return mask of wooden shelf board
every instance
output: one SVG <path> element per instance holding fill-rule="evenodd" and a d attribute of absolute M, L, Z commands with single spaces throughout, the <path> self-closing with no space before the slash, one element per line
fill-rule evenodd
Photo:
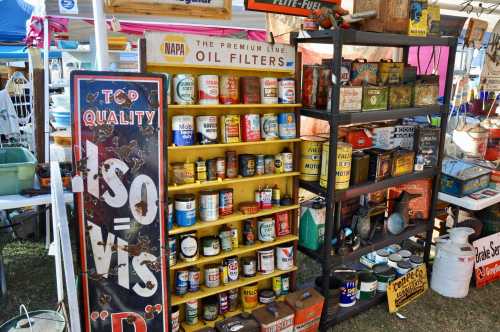
<path fill-rule="evenodd" d="M 290 172 L 286 173 L 267 175 L 247 177 L 241 177 L 233 179 L 228 179 L 220 180 L 189 184 L 181 185 L 176 185 L 168 186 L 168 192 L 170 193 L 178 191 L 187 190 L 191 190 L 202 189 L 211 187 L 224 186 L 234 184 L 249 182 L 254 182 L 264 180 L 271 180 L 281 178 L 297 176 L 301 173 L 299 172 Z"/>
<path fill-rule="evenodd" d="M 195 261 L 191 262 L 184 262 L 178 263 L 170 267 L 171 270 L 183 269 L 194 265 L 199 266 L 210 263 L 214 262 L 219 261 L 227 257 L 238 256 L 253 252 L 266 248 L 273 247 L 277 245 L 293 241 L 298 240 L 298 236 L 294 235 L 285 235 L 287 236 L 278 237 L 275 241 L 269 242 L 259 242 L 253 245 L 245 246 L 240 246 L 237 248 L 228 252 L 223 252 L 216 256 L 206 257 L 202 257 Z"/>
<path fill-rule="evenodd" d="M 296 139 L 270 140 L 266 140 L 251 142 L 228 143 L 214 144 L 199 145 L 183 146 L 169 146 L 168 149 L 170 151 L 193 150 L 202 149 L 229 148 L 233 148 L 245 146 L 265 145 L 274 144 L 285 144 L 297 142 L 300 142 L 300 138 L 294 138 Z"/>
<path fill-rule="evenodd" d="M 227 105 L 223 104 L 209 105 L 202 105 L 196 104 L 194 105 L 169 105 L 168 108 L 169 110 L 178 109 L 237 109 L 246 108 L 244 109 L 251 108 L 253 109 L 258 108 L 298 108 L 302 106 L 301 104 L 233 104 Z"/>
<path fill-rule="evenodd" d="M 244 214 L 238 211 L 228 216 L 224 217 L 212 222 L 205 222 L 197 221 L 194 225 L 185 227 L 176 226 L 169 231 L 169 236 L 173 235 L 209 228 L 243 220 L 261 217 L 269 215 L 280 212 L 288 211 L 297 209 L 301 206 L 297 205 L 291 205 L 289 206 L 281 206 L 279 207 L 275 206 L 271 209 L 264 209 L 254 214 Z"/>
<path fill-rule="evenodd" d="M 171 305 L 177 305 L 185 303 L 191 300 L 200 299 L 233 289 L 239 288 L 244 286 L 274 277 L 293 272 L 297 270 L 296 265 L 292 269 L 285 271 L 275 269 L 273 273 L 262 275 L 264 274 L 258 274 L 254 277 L 246 278 L 242 278 L 237 281 L 219 287 L 209 288 L 201 285 L 201 291 L 186 294 L 182 296 L 172 295 L 171 300 Z"/>

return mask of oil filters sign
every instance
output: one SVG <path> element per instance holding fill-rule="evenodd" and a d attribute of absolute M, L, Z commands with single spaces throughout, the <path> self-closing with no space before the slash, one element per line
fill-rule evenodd
<path fill-rule="evenodd" d="M 473 242 L 473 245 L 475 249 L 475 271 L 476 287 L 482 287 L 491 282 L 500 279 L 500 232 L 492 235 L 482 238 Z"/>
<path fill-rule="evenodd" d="M 387 294 L 389 310 L 390 313 L 394 313 L 423 294 L 428 288 L 427 274 L 425 265 L 421 265 L 413 269 L 403 276 L 390 283 L 387 289 Z"/>
<path fill-rule="evenodd" d="M 86 331 L 126 332 L 130 331 L 141 332 L 169 331 L 167 281 L 167 263 L 165 257 L 165 233 L 164 202 L 165 164 L 164 133 L 167 128 L 163 125 L 164 103 L 164 79 L 162 75 L 123 74 L 106 72 L 74 71 L 71 75 L 71 99 L 73 126 L 73 149 L 77 175 L 83 178 L 83 191 L 77 194 L 77 212 L 79 225 L 82 278 L 84 323 Z"/>
<path fill-rule="evenodd" d="M 148 65 L 188 65 L 194 67 L 202 67 L 235 68 L 282 70 L 295 71 L 295 49 L 289 45 L 269 43 L 242 39 L 211 37 L 168 33 L 148 32 L 144 35 L 146 39 L 147 61 Z"/>

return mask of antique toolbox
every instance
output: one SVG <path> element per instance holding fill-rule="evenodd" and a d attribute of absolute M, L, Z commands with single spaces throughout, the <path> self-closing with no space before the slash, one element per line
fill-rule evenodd
<path fill-rule="evenodd" d="M 416 82 L 414 90 L 414 106 L 417 107 L 435 105 L 438 103 L 439 87 L 439 83 L 422 83 Z"/>
<path fill-rule="evenodd" d="M 294 311 L 289 306 L 282 302 L 275 302 L 262 307 L 257 309 L 252 312 L 252 314 L 259 323 L 261 327 L 260 332 L 294 332 Z"/>
<path fill-rule="evenodd" d="M 369 166 L 370 156 L 367 154 L 360 151 L 355 151 L 352 155 L 351 175 L 351 179 L 350 181 L 353 185 L 362 183 L 368 181 Z"/>
<path fill-rule="evenodd" d="M 351 85 L 358 85 L 371 84 L 373 85 L 377 83 L 378 73 L 378 62 L 369 62 L 365 59 L 355 59 L 351 64 Z"/>
<path fill-rule="evenodd" d="M 295 316 L 294 319 L 294 332 L 315 332 L 319 330 L 319 326 L 324 300 L 323 296 L 313 288 L 309 288 L 300 290 L 287 295 L 285 301 L 294 311 Z"/>
<path fill-rule="evenodd" d="M 378 66 L 378 79 L 379 83 L 384 84 L 397 84 L 401 83 L 403 77 L 404 67 L 404 62 L 393 62 L 392 59 L 381 59 Z"/>
<path fill-rule="evenodd" d="M 377 181 L 383 180 L 391 175 L 392 165 L 392 153 L 393 152 L 375 148 L 374 149 L 370 149 L 366 151 L 370 156 L 369 169 L 369 179 Z"/>
<path fill-rule="evenodd" d="M 394 208 L 394 199 L 398 198 L 403 190 L 411 194 L 418 194 L 422 196 L 411 199 L 409 203 L 409 215 L 410 219 L 415 219 L 428 220 L 430 215 L 430 211 L 432 188 L 432 179 L 422 179 L 413 181 L 389 188 L 388 193 L 388 214 L 392 213 Z"/>
<path fill-rule="evenodd" d="M 428 7 L 428 35 L 436 36 L 440 36 L 440 9 L 439 5 L 435 4 L 429 4 Z"/>
<path fill-rule="evenodd" d="M 420 170 L 416 168 L 419 165 L 423 165 L 423 167 L 433 167 L 437 165 L 438 152 L 439 148 L 440 130 L 439 128 L 429 127 L 417 127 L 415 130 L 414 146 L 414 150 L 416 154 L 415 170 Z"/>
<path fill-rule="evenodd" d="M 393 85 L 389 87 L 389 94 L 388 109 L 394 109 L 410 107 L 412 105 L 413 93 L 413 86 L 408 84 L 404 84 L 400 85 Z"/>
<path fill-rule="evenodd" d="M 384 25 L 384 31 L 386 32 L 406 34 L 408 30 L 409 22 L 409 0 L 384 0 L 384 13 L 383 17 Z"/>
<path fill-rule="evenodd" d="M 371 133 L 369 133 L 368 129 L 365 129 L 357 127 L 351 127 L 348 131 L 346 137 L 346 142 L 350 144 L 351 144 L 353 149 L 361 149 L 368 148 L 372 147 L 373 142 L 372 140 Z"/>
<path fill-rule="evenodd" d="M 249 314 L 245 312 L 235 316 L 231 317 L 224 320 L 216 323 L 215 325 L 217 332 L 230 332 L 234 331 L 243 332 L 259 332 L 260 328 L 259 323 Z"/>
<path fill-rule="evenodd" d="M 411 150 L 399 149 L 394 151 L 392 157 L 393 158 L 391 176 L 395 177 L 411 173 L 413 172 L 415 152 Z"/>
<path fill-rule="evenodd" d="M 462 197 L 473 193 L 488 187 L 490 179 L 491 170 L 480 166 L 467 163 L 461 160 L 457 160 L 448 158 L 444 158 L 442 166 L 441 183 L 441 187 L 440 191 L 457 197 Z"/>
<path fill-rule="evenodd" d="M 377 16 L 362 21 L 361 26 L 361 31 L 384 32 L 384 21 L 383 16 L 385 15 L 384 10 L 384 2 L 387 0 L 354 0 L 353 9 L 354 14 L 362 12 L 371 11 L 375 11 Z"/>
<path fill-rule="evenodd" d="M 363 92 L 362 111 L 370 111 L 387 110 L 388 98 L 388 87 L 376 86 L 363 86 Z"/>
<path fill-rule="evenodd" d="M 428 4 L 428 0 L 410 0 L 410 18 L 408 31 L 408 35 L 413 36 L 417 36 L 426 37 L 428 30 L 428 10 L 427 8 Z"/>
<path fill-rule="evenodd" d="M 339 109 L 340 112 L 348 112 L 361 111 L 362 107 L 363 87 L 361 86 L 340 86 Z"/>

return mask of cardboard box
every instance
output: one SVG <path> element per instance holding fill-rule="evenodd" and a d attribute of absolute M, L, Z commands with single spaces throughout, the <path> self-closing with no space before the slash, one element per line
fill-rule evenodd
<path fill-rule="evenodd" d="M 319 330 L 320 320 L 324 302 L 324 297 L 311 287 L 307 289 L 301 290 L 287 295 L 285 301 L 295 312 L 294 325 L 295 325 L 294 332 L 314 332 Z"/>
<path fill-rule="evenodd" d="M 275 302 L 263 307 L 254 310 L 252 314 L 259 323 L 261 332 L 294 332 L 294 312 L 289 306 L 282 302 Z"/>
<path fill-rule="evenodd" d="M 393 212 L 394 206 L 394 199 L 399 197 L 403 190 L 411 194 L 420 194 L 423 196 L 410 200 L 409 206 L 409 219 L 422 219 L 427 220 L 430 215 L 430 211 L 432 187 L 432 180 L 428 179 L 424 179 L 422 180 L 416 180 L 394 187 L 389 188 L 388 193 L 389 193 L 388 208 L 389 214 Z"/>

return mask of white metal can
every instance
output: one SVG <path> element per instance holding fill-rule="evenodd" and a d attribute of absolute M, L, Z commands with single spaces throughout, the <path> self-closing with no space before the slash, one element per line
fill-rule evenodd
<path fill-rule="evenodd" d="M 280 104 L 294 104 L 295 102 L 295 80 L 291 78 L 284 78 L 279 80 L 278 85 L 278 100 Z"/>
<path fill-rule="evenodd" d="M 278 117 L 273 113 L 267 113 L 262 115 L 260 119 L 261 123 L 261 138 L 264 140 L 272 140 L 277 139 L 279 135 L 278 126 Z"/>
<path fill-rule="evenodd" d="M 217 75 L 199 75 L 198 78 L 198 96 L 199 104 L 205 105 L 212 104 L 219 104 L 219 79 Z"/>
<path fill-rule="evenodd" d="M 261 99 L 261 103 L 264 104 L 277 104 L 278 102 L 278 82 L 277 78 L 267 77 L 265 77 L 260 79 Z"/>
<path fill-rule="evenodd" d="M 292 172 L 293 170 L 293 153 L 291 152 L 282 152 L 281 154 L 282 156 L 283 172 Z"/>
<path fill-rule="evenodd" d="M 276 254 L 277 268 L 280 270 L 289 270 L 293 268 L 294 258 L 294 246 L 289 244 L 286 244 L 276 247 Z"/>
<path fill-rule="evenodd" d="M 217 116 L 197 116 L 196 119 L 196 123 L 197 139 L 200 144 L 213 144 L 217 143 L 218 135 L 218 121 Z"/>
<path fill-rule="evenodd" d="M 188 105 L 195 103 L 195 81 L 193 75 L 189 74 L 179 74 L 174 76 L 173 81 L 173 99 L 175 104 Z"/>
<path fill-rule="evenodd" d="M 258 239 L 259 241 L 266 242 L 271 242 L 275 240 L 275 221 L 272 217 L 268 217 L 258 221 L 257 223 Z"/>
<path fill-rule="evenodd" d="M 272 249 L 269 249 L 265 250 L 258 250 L 257 253 L 258 272 L 262 274 L 269 274 L 274 272 L 274 265 L 275 267 L 274 258 L 274 250 Z"/>

